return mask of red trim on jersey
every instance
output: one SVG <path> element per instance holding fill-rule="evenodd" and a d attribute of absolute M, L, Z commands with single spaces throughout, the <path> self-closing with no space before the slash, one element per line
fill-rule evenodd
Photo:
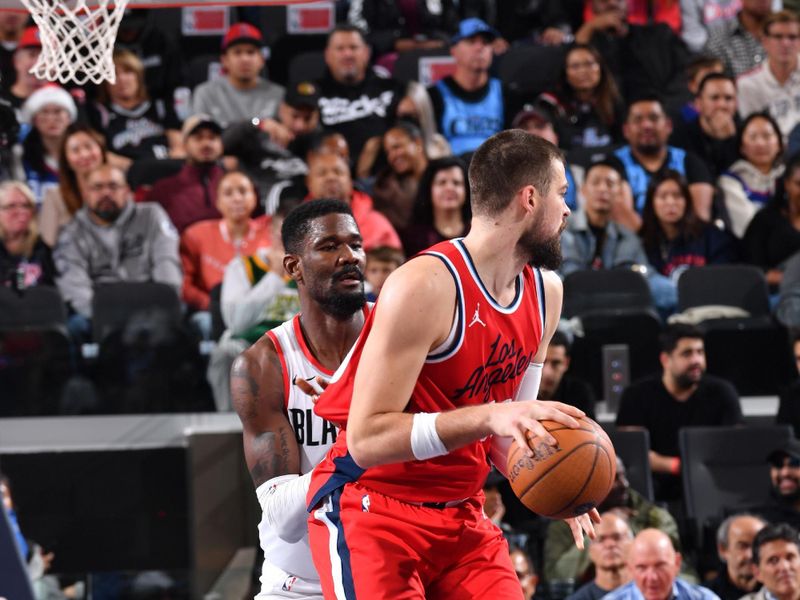
<path fill-rule="evenodd" d="M 292 326 L 299 346 L 305 357 L 314 367 L 329 377 L 335 372 L 323 366 L 312 353 L 308 347 L 300 324 L 300 318 L 298 314 L 293 320 Z"/>
<path fill-rule="evenodd" d="M 300 315 L 297 315 L 293 320 L 293 324 L 292 324 L 297 341 L 306 359 L 321 372 L 329 377 L 333 376 L 336 370 L 331 370 L 323 366 L 312 353 L 308 347 L 300 324 Z M 365 321 L 370 313 L 370 304 L 366 303 L 362 309 Z"/>
<path fill-rule="evenodd" d="M 288 415 L 288 406 L 290 391 L 289 372 L 284 353 L 281 345 L 277 337 L 273 331 L 268 331 L 267 334 L 274 346 L 280 360 L 284 392 L 284 408 Z"/>

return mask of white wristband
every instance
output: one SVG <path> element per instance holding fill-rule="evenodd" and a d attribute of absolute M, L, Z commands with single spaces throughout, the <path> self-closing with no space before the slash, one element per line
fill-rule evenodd
<path fill-rule="evenodd" d="M 413 421 L 411 433 L 411 447 L 414 457 L 418 460 L 425 460 L 439 456 L 446 455 L 448 451 L 437 433 L 435 423 L 436 419 L 440 413 L 416 413 L 413 417 Z"/>
<path fill-rule="evenodd" d="M 537 400 L 542 376 L 543 367 L 543 363 L 535 363 L 531 362 L 527 368 L 514 399 L 515 401 L 524 400 Z"/>

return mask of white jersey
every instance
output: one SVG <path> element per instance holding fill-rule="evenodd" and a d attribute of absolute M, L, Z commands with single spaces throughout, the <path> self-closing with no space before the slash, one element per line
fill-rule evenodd
<path fill-rule="evenodd" d="M 301 329 L 298 315 L 266 333 L 275 347 L 281 362 L 284 388 L 285 412 L 295 435 L 300 453 L 300 465 L 301 475 L 311 471 L 323 458 L 337 437 L 337 428 L 314 413 L 312 399 L 293 384 L 296 378 L 311 379 L 318 376 L 328 380 L 333 375 L 317 361 L 307 347 Z M 266 562 L 276 566 L 288 573 L 304 580 L 318 582 L 319 578 L 313 564 L 307 535 L 295 543 L 288 543 L 280 539 L 263 518 L 258 528 L 260 543 L 265 555 Z"/>

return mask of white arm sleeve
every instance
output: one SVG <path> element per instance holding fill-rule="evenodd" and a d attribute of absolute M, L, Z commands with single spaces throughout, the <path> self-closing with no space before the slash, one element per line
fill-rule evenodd
<path fill-rule="evenodd" d="M 261 484 L 256 490 L 258 500 L 267 523 L 282 540 L 291 543 L 299 542 L 307 532 L 307 525 L 306 496 L 309 488 L 311 477 L 311 472 L 304 475 L 291 474 L 275 477 Z"/>
<path fill-rule="evenodd" d="M 524 375 L 521 383 L 517 391 L 514 401 L 523 400 L 534 400 L 538 399 L 539 388 L 542 376 L 543 367 L 543 363 L 537 363 L 531 362 L 528 367 Z"/>
<path fill-rule="evenodd" d="M 531 362 L 528 367 L 525 373 L 515 396 L 514 401 L 523 400 L 533 400 L 537 399 L 542 375 L 543 363 L 535 363 Z M 507 477 L 507 459 L 508 451 L 512 442 L 513 438 L 509 437 L 493 436 L 489 453 L 489 457 L 492 463 L 498 471 Z"/>

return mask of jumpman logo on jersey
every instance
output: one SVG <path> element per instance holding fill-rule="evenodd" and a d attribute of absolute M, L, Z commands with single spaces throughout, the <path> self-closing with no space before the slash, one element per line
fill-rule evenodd
<path fill-rule="evenodd" d="M 481 319 L 479 314 L 480 304 L 481 303 L 477 303 L 474 315 L 473 316 L 472 320 L 468 327 L 469 328 L 470 328 L 477 323 L 481 324 L 482 326 L 486 327 L 486 325 Z"/>

